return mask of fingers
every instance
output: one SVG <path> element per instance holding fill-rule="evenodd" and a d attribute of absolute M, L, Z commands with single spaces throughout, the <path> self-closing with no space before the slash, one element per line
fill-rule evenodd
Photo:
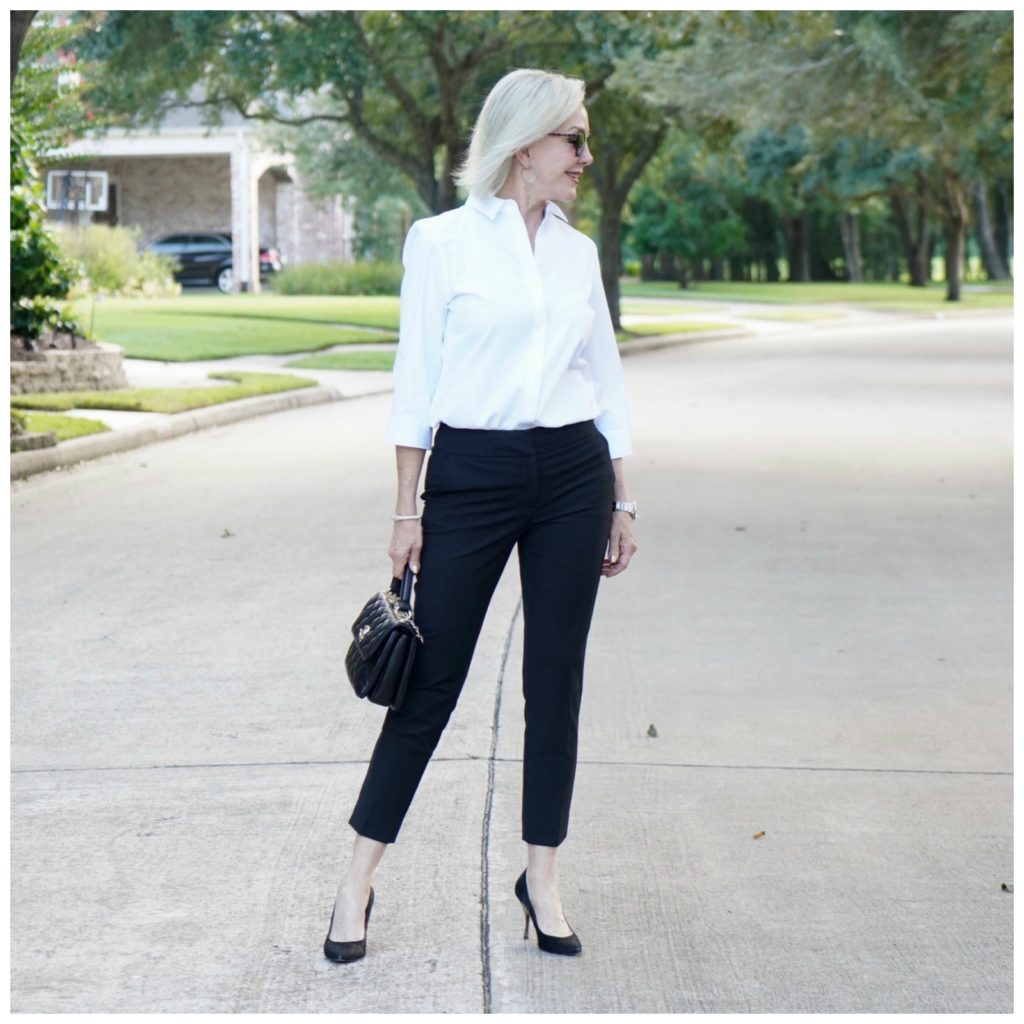
<path fill-rule="evenodd" d="M 635 539 L 617 523 L 613 521 L 608 546 L 608 554 L 602 564 L 601 575 L 608 577 L 617 575 L 627 568 L 633 555 L 638 549 Z"/>
<path fill-rule="evenodd" d="M 414 574 L 418 574 L 420 565 L 420 557 L 423 543 L 422 528 L 418 522 L 405 521 L 407 522 L 396 522 L 393 532 L 392 539 L 388 549 L 388 556 L 392 559 L 393 576 L 401 580 L 407 564 Z"/>

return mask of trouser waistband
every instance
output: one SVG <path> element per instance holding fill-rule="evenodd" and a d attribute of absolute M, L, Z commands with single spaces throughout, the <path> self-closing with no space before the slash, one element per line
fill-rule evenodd
<path fill-rule="evenodd" d="M 434 435 L 433 447 L 460 454 L 525 454 L 541 451 L 553 451 L 595 436 L 598 432 L 595 422 L 591 419 L 553 427 L 539 426 L 521 429 L 489 429 L 453 427 L 443 422 L 439 423 Z"/>

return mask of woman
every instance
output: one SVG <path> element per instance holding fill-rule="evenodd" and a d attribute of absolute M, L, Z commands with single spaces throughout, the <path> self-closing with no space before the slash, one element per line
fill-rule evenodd
<path fill-rule="evenodd" d="M 487 607 L 513 547 L 517 547 L 523 595 L 525 730 L 522 819 L 528 866 L 514 887 L 544 951 L 574 955 L 582 946 L 565 919 L 555 879 L 555 854 L 566 833 L 576 765 L 577 729 L 586 641 L 599 581 L 624 571 L 637 548 L 631 529 L 637 506 L 628 500 L 621 458 L 632 451 L 622 371 L 593 241 L 570 226 L 555 201 L 572 202 L 584 169 L 592 163 L 583 82 L 540 70 L 520 69 L 507 74 L 491 90 L 478 117 L 465 163 L 454 179 L 471 193 L 464 206 L 414 223 L 406 239 L 393 402 L 387 437 L 396 444 L 398 495 L 390 551 L 394 575 L 401 578 L 407 563 L 416 575 L 414 614 L 423 637 L 402 708 L 387 711 L 350 823 L 356 833 L 351 863 L 340 885 L 324 949 L 330 959 L 347 962 L 365 955 L 373 874 L 388 843 L 392 843 L 462 689 Z M 422 517 L 414 501 L 426 448 L 431 450 L 424 483 Z"/>

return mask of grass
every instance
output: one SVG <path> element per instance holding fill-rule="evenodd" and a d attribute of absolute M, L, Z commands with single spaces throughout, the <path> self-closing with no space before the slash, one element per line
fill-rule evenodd
<path fill-rule="evenodd" d="M 122 346 L 127 357 L 174 362 L 226 358 L 240 355 L 308 353 L 344 344 L 397 341 L 399 298 L 395 296 L 286 296 L 269 293 L 223 295 L 209 293 L 165 299 L 110 299 L 93 304 L 89 298 L 74 301 L 71 312 L 100 340 Z M 959 304 L 946 302 L 944 285 L 935 283 L 922 290 L 896 283 L 779 283 L 703 282 L 683 291 L 674 282 L 643 282 L 624 278 L 621 288 L 624 315 L 679 315 L 691 311 L 711 312 L 722 302 L 759 302 L 781 306 L 838 303 L 886 311 L 923 313 L 990 308 L 1013 308 L 1012 285 L 990 285 L 992 291 L 965 291 Z M 622 338 L 641 334 L 714 329 L 718 324 L 669 324 L 634 325 Z M 384 368 L 381 355 L 376 360 L 333 363 L 328 368 Z M 796 320 L 808 318 L 809 314 L 795 310 L 778 316 Z M 677 300 L 673 302 L 642 301 L 661 297 Z"/>
<path fill-rule="evenodd" d="M 167 413 L 174 413 L 253 396 L 317 385 L 315 380 L 290 375 L 241 372 L 222 372 L 208 375 L 212 378 L 234 381 L 234 384 L 206 387 L 121 389 L 106 391 L 87 391 L 21 395 L 11 395 L 11 406 L 23 409 L 66 410 L 72 408 L 108 409 Z"/>
<path fill-rule="evenodd" d="M 328 353 L 292 360 L 284 364 L 288 367 L 318 369 L 345 370 L 371 370 L 392 371 L 395 359 L 395 352 L 383 350 Z"/>
<path fill-rule="evenodd" d="M 106 424 L 97 420 L 79 417 L 64 416 L 43 412 L 31 412 L 26 415 L 26 429 L 30 432 L 51 432 L 55 434 L 58 441 L 62 441 L 99 432 L 109 431 L 110 427 Z"/>
<path fill-rule="evenodd" d="M 231 296 L 207 295 L 160 300 L 111 299 L 93 304 L 88 298 L 75 301 L 71 311 L 83 325 L 91 324 L 94 338 L 122 346 L 126 357 L 167 361 L 190 361 L 253 354 L 283 354 L 312 351 L 341 344 L 397 341 L 399 302 L 398 297 L 298 297 L 259 294 Z"/>
<path fill-rule="evenodd" d="M 736 328 L 735 324 L 723 322 L 708 322 L 688 321 L 670 322 L 660 322 L 633 324 L 616 335 L 620 341 L 628 341 L 634 335 L 652 335 L 656 336 L 674 334 L 679 334 Z"/>
<path fill-rule="evenodd" d="M 640 298 L 664 296 L 679 299 L 710 299 L 719 301 L 794 304 L 839 303 L 896 311 L 935 311 L 953 308 L 1008 308 L 1013 306 L 1012 285 L 985 285 L 997 290 L 981 292 L 963 291 L 961 301 L 954 304 L 945 300 L 945 284 L 933 283 L 922 289 L 899 283 L 886 282 L 856 283 L 829 282 L 791 283 L 701 282 L 682 291 L 674 282 L 641 282 L 628 278 L 622 282 L 620 290 L 623 297 Z"/>

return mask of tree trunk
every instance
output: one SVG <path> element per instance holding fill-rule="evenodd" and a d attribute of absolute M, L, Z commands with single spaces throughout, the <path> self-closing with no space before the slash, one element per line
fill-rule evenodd
<path fill-rule="evenodd" d="M 1007 182 L 1001 179 L 997 179 L 994 185 L 995 205 L 995 217 L 994 234 L 997 250 L 1005 267 L 1010 268 L 1010 240 L 1012 236 L 1012 200 L 1011 196 L 1012 184 L 1007 189 Z"/>
<path fill-rule="evenodd" d="M 614 329 L 621 330 L 620 309 L 620 290 L 619 279 L 621 272 L 620 240 L 621 236 L 621 206 L 615 202 L 602 201 L 599 229 L 599 246 L 602 277 Z"/>
<path fill-rule="evenodd" d="M 38 11 L 11 10 L 10 15 L 11 37 L 11 56 L 10 81 L 12 92 L 20 61 L 20 54 L 24 40 L 32 20 Z"/>
<path fill-rule="evenodd" d="M 654 280 L 655 278 L 653 254 L 643 253 L 640 257 L 640 279 L 645 282 Z"/>
<path fill-rule="evenodd" d="M 688 287 L 688 272 L 687 261 L 682 257 L 676 256 L 676 278 L 680 288 L 684 289 Z"/>
<path fill-rule="evenodd" d="M 970 184 L 956 177 L 952 171 L 947 170 L 944 175 L 945 197 L 945 208 L 944 212 L 946 249 L 945 262 L 947 286 L 946 297 L 947 301 L 959 301 L 961 296 L 962 271 L 969 214 L 969 194 Z"/>
<path fill-rule="evenodd" d="M 975 230 L 983 265 L 989 280 L 1007 280 L 1010 276 L 1006 265 L 1003 261 L 994 238 L 989 212 L 986 183 L 984 177 L 980 175 L 973 184 L 972 195 L 975 218 Z"/>
<path fill-rule="evenodd" d="M 787 253 L 790 265 L 789 281 L 794 282 L 806 282 L 811 280 L 810 270 L 809 217 L 806 212 L 798 216 L 785 218 L 785 228 L 787 244 Z"/>
<path fill-rule="evenodd" d="M 855 213 L 841 212 L 839 219 L 840 230 L 846 263 L 846 281 L 851 282 L 863 282 L 864 278 L 861 257 L 859 223 L 859 216 Z"/>
<path fill-rule="evenodd" d="M 910 284 L 914 287 L 925 287 L 930 278 L 930 249 L 925 208 L 922 202 L 914 202 L 914 221 L 912 225 L 907 199 L 895 192 L 891 197 L 891 206 L 903 247 L 910 277 Z"/>

